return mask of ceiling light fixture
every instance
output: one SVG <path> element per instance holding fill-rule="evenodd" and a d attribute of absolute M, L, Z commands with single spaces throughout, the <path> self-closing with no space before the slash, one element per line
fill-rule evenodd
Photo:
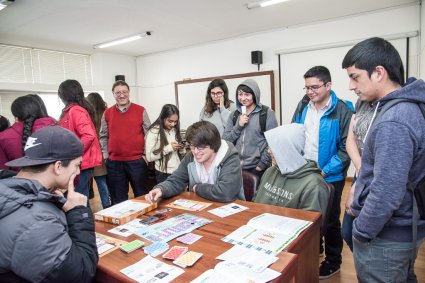
<path fill-rule="evenodd" d="M 93 48 L 97 49 L 100 48 L 104 48 L 121 44 L 126 43 L 137 40 L 143 37 L 146 37 L 151 35 L 151 32 L 148 31 L 146 32 L 135 35 L 111 41 L 99 44 L 94 45 Z"/>
<path fill-rule="evenodd" d="M 9 5 L 15 2 L 13 1 L 15 0 L 0 0 L 0 10 L 4 9 L 5 8 Z"/>
<path fill-rule="evenodd" d="M 265 0 L 256 2 L 250 3 L 248 3 L 247 6 L 248 9 L 252 9 L 260 7 L 265 7 L 276 4 L 284 2 L 289 0 Z"/>

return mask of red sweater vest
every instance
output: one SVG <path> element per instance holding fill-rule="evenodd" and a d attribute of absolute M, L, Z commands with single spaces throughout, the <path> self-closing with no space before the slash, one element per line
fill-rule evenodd
<path fill-rule="evenodd" d="M 108 128 L 108 151 L 109 159 L 119 161 L 127 161 L 136 160 L 142 158 L 144 150 L 143 112 L 145 108 L 132 102 L 126 112 L 119 112 L 115 105 L 109 108 L 105 112 L 105 118 Z"/>

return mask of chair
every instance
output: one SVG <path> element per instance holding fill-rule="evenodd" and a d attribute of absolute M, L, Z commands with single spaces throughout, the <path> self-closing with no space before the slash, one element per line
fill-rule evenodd
<path fill-rule="evenodd" d="M 334 189 L 333 185 L 327 182 L 326 181 L 328 191 L 329 193 L 328 204 L 324 214 L 322 216 L 321 235 L 321 236 L 325 236 L 327 228 L 329 215 L 331 211 L 333 202 L 334 194 L 335 189 Z"/>
<path fill-rule="evenodd" d="M 260 180 L 258 176 L 248 171 L 242 170 L 243 184 L 244 192 L 246 201 L 251 201 L 255 194 L 257 190 L 259 183 Z"/>

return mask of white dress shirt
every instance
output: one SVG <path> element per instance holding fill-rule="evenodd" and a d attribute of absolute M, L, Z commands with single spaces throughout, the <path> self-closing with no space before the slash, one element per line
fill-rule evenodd
<path fill-rule="evenodd" d="M 318 147 L 319 137 L 320 121 L 325 112 L 330 109 L 332 105 L 332 101 L 331 96 L 324 107 L 320 109 L 316 109 L 314 103 L 310 101 L 308 105 L 307 111 L 304 123 L 306 131 L 306 138 L 304 152 L 304 158 L 318 162 Z"/>

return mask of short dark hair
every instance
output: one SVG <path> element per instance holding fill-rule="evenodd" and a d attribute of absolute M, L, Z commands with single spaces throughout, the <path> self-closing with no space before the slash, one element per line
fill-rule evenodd
<path fill-rule="evenodd" d="M 240 91 L 247 93 L 252 94 L 253 100 L 254 103 L 257 104 L 256 100 L 256 96 L 254 92 L 249 86 L 242 84 L 241 84 L 237 87 L 236 92 L 236 97 L 238 97 L 239 90 Z"/>
<path fill-rule="evenodd" d="M 388 74 L 391 81 L 398 83 L 400 85 L 404 85 L 404 67 L 400 56 L 398 52 L 392 44 L 386 40 L 377 37 L 373 37 L 360 42 L 350 49 L 342 61 L 342 68 L 345 69 L 349 67 L 354 66 L 359 69 L 366 70 L 370 76 L 378 65 L 384 67 Z"/>
<path fill-rule="evenodd" d="M 327 67 L 321 66 L 315 66 L 311 68 L 304 74 L 304 79 L 315 77 L 322 81 L 322 82 L 327 83 L 332 81 L 330 72 Z"/>
<path fill-rule="evenodd" d="M 221 139 L 220 134 L 216 126 L 210 122 L 206 121 L 200 121 L 195 123 L 188 127 L 186 134 L 186 139 L 191 145 L 198 146 L 209 146 L 214 152 L 218 151 L 221 145 Z"/>
<path fill-rule="evenodd" d="M 122 80 L 118 80 L 113 84 L 112 89 L 113 92 L 115 88 L 117 86 L 126 86 L 128 89 L 129 91 L 130 89 L 129 85 L 124 81 Z"/>

